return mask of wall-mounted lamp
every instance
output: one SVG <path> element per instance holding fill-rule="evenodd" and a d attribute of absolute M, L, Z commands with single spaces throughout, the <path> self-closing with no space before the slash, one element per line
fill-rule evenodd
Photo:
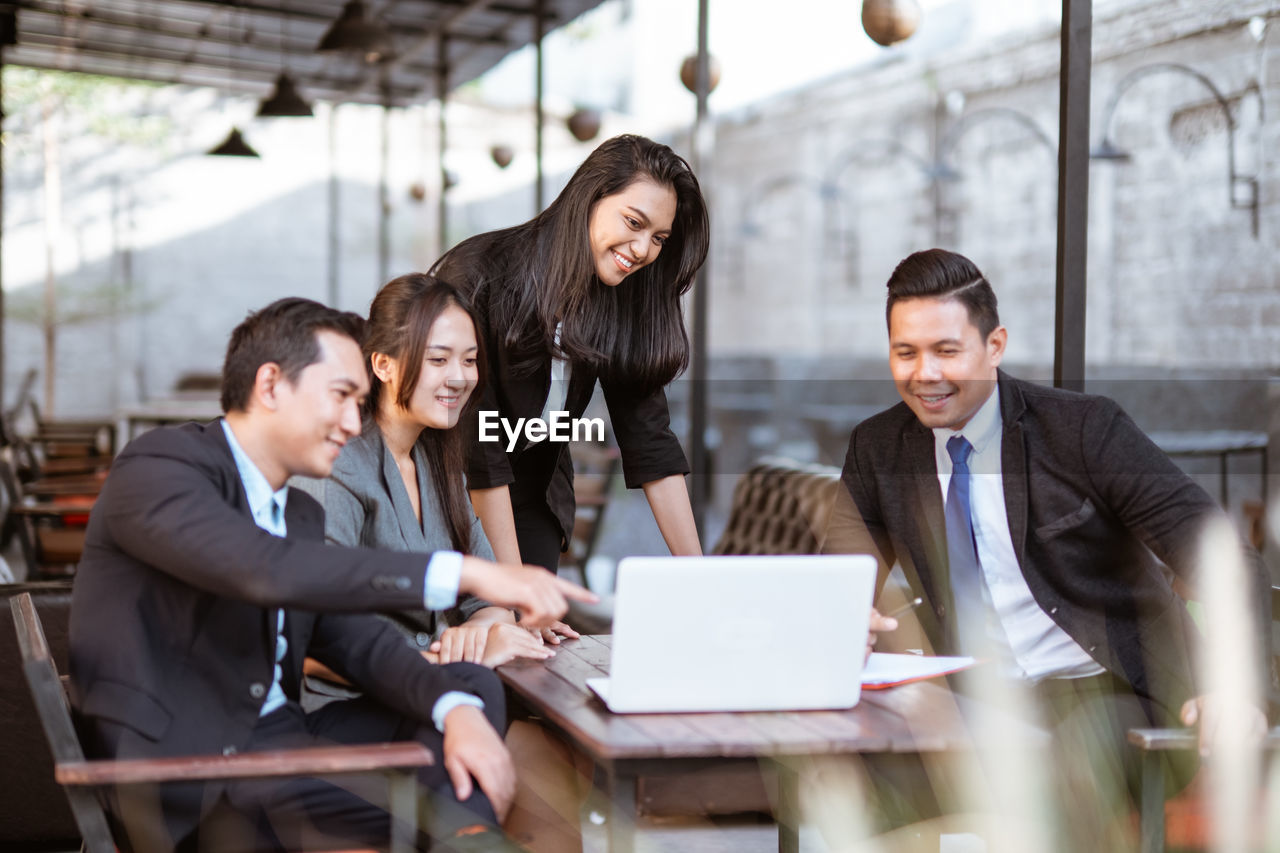
<path fill-rule="evenodd" d="M 1229 206 L 1233 209 L 1245 209 L 1250 211 L 1253 237 L 1259 236 L 1259 185 L 1257 177 L 1238 174 L 1235 156 L 1235 138 L 1236 124 L 1229 102 L 1219 89 L 1206 75 L 1192 67 L 1179 63 L 1162 62 L 1139 67 L 1131 71 L 1120 79 L 1105 109 L 1102 122 L 1103 137 L 1090 153 L 1091 159 L 1122 163 L 1132 160 L 1131 153 L 1117 146 L 1112 140 L 1112 124 L 1121 97 L 1141 79 L 1160 73 L 1176 73 L 1193 78 L 1209 91 L 1225 118 L 1227 135 L 1228 185 Z"/>
<path fill-rule="evenodd" d="M 1026 129 L 1056 158 L 1057 154 L 1057 145 L 1041 127 L 1030 117 L 1018 110 L 1008 107 L 989 107 L 972 111 L 963 115 L 947 128 L 938 144 L 936 161 L 932 166 L 931 176 L 938 180 L 949 181 L 958 181 L 963 177 L 961 173 L 949 164 L 948 159 L 961 137 L 975 126 L 993 120 L 1001 120 L 1012 121 Z"/>
<path fill-rule="evenodd" d="M 812 190 L 821 198 L 828 199 L 834 194 L 838 196 L 838 190 L 832 184 L 801 173 L 788 173 L 771 177 L 760 184 L 748 197 L 743 207 L 743 218 L 740 229 L 743 236 L 750 237 L 760 236 L 764 230 L 755 220 L 755 208 L 762 201 L 780 191 L 794 187 L 807 187 Z"/>
<path fill-rule="evenodd" d="M 939 168 L 939 164 L 930 161 L 896 139 L 888 137 L 860 137 L 854 139 L 848 147 L 833 159 L 833 164 L 827 171 L 827 177 L 824 182 L 826 186 L 837 187 L 841 175 L 847 167 L 860 160 L 867 160 L 876 150 L 881 150 L 890 155 L 901 157 L 917 166 L 923 176 L 930 180 L 950 180 L 955 173 L 943 174 Z"/>

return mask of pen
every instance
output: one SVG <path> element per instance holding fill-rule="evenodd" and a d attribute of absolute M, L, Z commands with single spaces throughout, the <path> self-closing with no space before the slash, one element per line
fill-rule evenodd
<path fill-rule="evenodd" d="M 902 606 L 889 613 L 883 615 L 887 618 L 895 618 L 908 612 L 921 604 L 923 600 L 921 597 L 916 597 Z"/>

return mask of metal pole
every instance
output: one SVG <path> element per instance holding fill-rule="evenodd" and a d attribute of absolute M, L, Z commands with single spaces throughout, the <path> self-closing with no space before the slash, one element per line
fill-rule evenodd
<path fill-rule="evenodd" d="M 1060 106 L 1058 160 L 1058 226 L 1056 272 L 1054 386 L 1083 392 L 1085 383 L 1085 333 L 1086 311 L 1088 208 L 1092 0 L 1063 0 L 1061 39 Z"/>
<path fill-rule="evenodd" d="M 545 0 L 538 0 L 535 4 L 535 42 L 536 46 L 535 79 L 535 163 L 536 167 L 535 180 L 535 215 L 542 212 L 544 205 L 544 64 L 545 10 Z"/>
<path fill-rule="evenodd" d="M 448 71 L 447 65 L 448 55 L 448 46 L 447 37 L 442 31 L 438 40 L 437 85 L 437 95 L 439 103 L 438 130 L 439 149 L 438 154 L 440 178 L 440 189 L 438 201 L 438 256 L 443 254 L 447 247 L 447 211 L 446 194 L 448 179 L 445 156 L 447 147 L 446 107 L 447 101 Z"/>
<path fill-rule="evenodd" d="M 4 384 L 6 364 L 5 353 L 5 338 L 4 331 L 6 320 L 6 310 L 2 275 L 0 275 L 0 412 L 4 411 Z M 0 152 L 0 247 L 2 247 L 4 199 L 3 186 L 4 169 L 3 154 Z M 3 134 L 3 75 L 4 71 L 3 50 L 3 44 L 0 44 L 0 134 Z M 5 434 L 0 435 L 5 441 L 11 440 L 12 436 Z M 0 274 L 4 266 L 0 263 Z M 7 429 L 8 425 L 6 421 L 4 425 Z"/>
<path fill-rule="evenodd" d="M 390 202 L 388 184 L 389 160 L 390 122 L 391 109 L 389 80 L 385 75 L 382 81 L 382 101 L 379 180 L 378 191 L 378 287 L 389 280 L 390 235 L 389 230 Z"/>
<path fill-rule="evenodd" d="M 708 369 L 707 360 L 708 264 L 704 264 L 698 273 L 693 293 L 692 356 L 692 386 L 690 400 L 691 503 L 700 541 L 704 535 L 706 507 L 708 501 L 710 466 L 705 442 L 708 413 L 707 386 Z M 708 26 L 708 0 L 699 0 L 696 81 L 697 106 L 693 130 L 693 167 L 696 173 L 711 161 L 706 127 L 709 83 Z"/>
<path fill-rule="evenodd" d="M 336 122 L 339 104 L 334 103 L 329 110 L 328 123 L 328 138 L 330 171 L 328 185 L 328 264 L 327 301 L 330 306 L 336 308 L 339 301 L 340 261 L 339 213 L 340 201 L 340 186 L 339 182 Z"/>

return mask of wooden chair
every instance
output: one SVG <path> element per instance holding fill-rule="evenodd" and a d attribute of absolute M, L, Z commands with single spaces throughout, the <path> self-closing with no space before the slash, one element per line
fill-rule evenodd
<path fill-rule="evenodd" d="M 14 469 L 4 454 L 0 454 L 0 541 L 0 547 L 5 547 L 16 538 L 26 565 L 27 580 L 71 576 L 81 556 L 88 516 L 95 499 L 94 495 L 61 495 L 39 502 L 24 491 L 16 476 Z"/>
<path fill-rule="evenodd" d="M 97 790 L 125 785 L 292 776 L 328 776 L 373 772 L 386 773 L 390 787 L 393 821 L 392 851 L 416 850 L 417 818 L 417 780 L 406 770 L 434 763 L 432 752 L 417 742 L 322 747 L 231 755 L 200 755 L 155 759 L 86 761 L 74 729 L 64 688 L 51 657 L 39 617 L 28 592 L 9 599 L 25 676 L 54 759 L 54 776 L 65 792 L 88 853 L 114 853 L 115 847 Z"/>
<path fill-rule="evenodd" d="M 0 671 L 6 676 L 0 680 L 0 719 L 4 720 L 4 735 L 0 742 L 0 816 L 0 850 L 79 850 L 80 837 L 67 801 L 54 779 L 53 762 L 28 686 L 22 675 L 22 661 L 8 599 L 29 592 L 40 617 L 50 653 L 61 670 L 66 668 L 71 585 L 68 580 L 0 584 Z"/>
<path fill-rule="evenodd" d="M 621 457 L 617 448 L 579 441 L 570 448 L 574 466 L 574 486 L 576 509 L 575 519 L 568 550 L 560 559 L 560 569 L 576 570 L 586 583 L 586 563 L 593 554 L 602 526 L 612 487 L 621 467 Z"/>

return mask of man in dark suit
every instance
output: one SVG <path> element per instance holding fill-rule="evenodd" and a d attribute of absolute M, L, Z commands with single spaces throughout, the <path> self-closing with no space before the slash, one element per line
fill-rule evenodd
<path fill-rule="evenodd" d="M 240 752 L 330 743 L 417 739 L 433 750 L 438 765 L 421 770 L 424 830 L 453 848 L 502 838 L 496 826 L 514 791 L 514 771 L 499 733 L 505 725 L 502 690 L 493 673 L 471 664 L 431 665 L 370 612 L 448 607 L 461 590 L 523 611 L 525 619 L 545 625 L 565 613 L 565 596 L 592 597 L 536 568 L 498 565 L 449 551 L 418 555 L 325 546 L 323 512 L 311 497 L 284 484 L 291 475 L 326 476 L 344 443 L 361 430 L 357 404 L 370 387 L 360 349 L 361 319 L 306 300 L 287 298 L 251 315 L 232 334 L 223 371 L 223 420 L 147 432 L 119 454 L 93 512 L 74 588 L 70 627 L 70 694 L 87 752 L 93 758 L 139 758 Z M 107 797 L 120 845 L 134 850 L 299 848 L 384 845 L 390 832 L 383 785 L 295 780 L 169 785 L 153 790 L 122 788 Z M 305 714 L 298 703 L 302 664 L 308 654 L 361 688 L 366 696 Z"/>
<path fill-rule="evenodd" d="M 1056 736 L 1073 727 L 1091 741 L 1069 756 L 1087 756 L 1080 781 L 1106 790 L 1108 772 L 1115 791 L 1133 787 L 1135 754 L 1123 741 L 1128 727 L 1202 722 L 1205 739 L 1228 706 L 1203 697 L 1190 660 L 1200 635 L 1171 582 L 1170 572 L 1194 589 L 1206 579 L 1198 569 L 1200 536 L 1209 522 L 1225 518 L 1217 505 L 1161 452 L 1113 401 L 1022 382 L 999 370 L 1008 335 L 998 320 L 995 294 L 976 266 L 960 255 L 936 249 L 910 255 L 888 281 L 887 315 L 891 373 L 904 402 L 859 424 L 852 434 L 825 551 L 874 553 L 881 563 L 881 583 L 897 561 L 914 593 L 924 598 L 920 622 L 933 647 L 943 653 L 971 653 L 994 661 L 986 667 L 1022 689 Z M 1254 642 L 1238 651 L 1255 677 L 1265 670 L 1266 579 L 1256 554 L 1245 546 L 1237 593 Z M 1256 730 L 1265 726 L 1260 710 L 1231 706 L 1233 720 Z"/>

